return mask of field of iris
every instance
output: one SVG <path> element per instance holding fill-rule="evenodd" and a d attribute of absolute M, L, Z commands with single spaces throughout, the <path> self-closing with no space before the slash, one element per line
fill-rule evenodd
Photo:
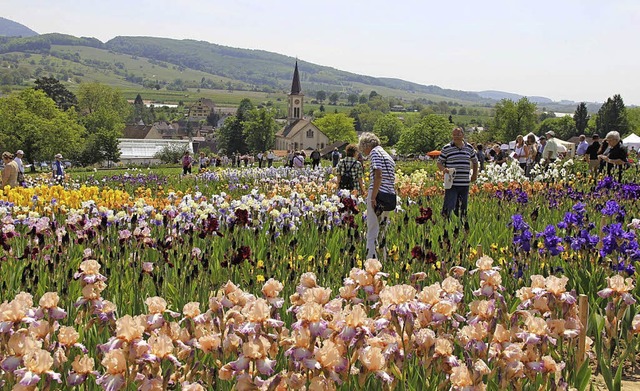
<path fill-rule="evenodd" d="M 401 200 L 386 232 L 387 260 L 365 260 L 366 207 L 359 196 L 337 192 L 330 168 L 296 170 L 285 168 L 226 168 L 182 178 L 166 171 L 144 170 L 100 177 L 80 176 L 59 187 L 35 177 L 30 188 L 6 189 L 0 195 L 1 236 L 0 241 L 0 383 L 3 389 L 68 389 L 75 385 L 88 389 L 265 389 L 493 389 L 588 388 L 596 371 L 610 389 L 619 389 L 625 365 L 634 364 L 640 329 L 635 268 L 640 256 L 638 243 L 640 187 L 629 170 L 622 185 L 607 177 L 594 181 L 583 177 L 581 164 L 558 166 L 532 182 L 524 181 L 513 168 L 485 175 L 471 191 L 468 222 L 440 218 L 442 199 L 441 180 L 432 169 L 416 170 L 400 163 L 396 186 Z M 589 306 L 588 326 L 581 323 L 578 295 L 585 295 Z M 586 340 L 587 357 L 577 357 L 579 340 Z"/>

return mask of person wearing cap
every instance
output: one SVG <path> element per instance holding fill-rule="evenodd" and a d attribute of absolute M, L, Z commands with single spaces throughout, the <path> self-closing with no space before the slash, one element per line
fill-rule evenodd
<path fill-rule="evenodd" d="M 18 179 L 17 181 L 18 173 L 18 166 L 14 160 L 14 155 L 9 152 L 3 152 L 2 157 L 4 164 L 4 168 L 2 172 L 2 184 L 3 188 L 6 186 L 14 187 L 18 187 Z"/>
<path fill-rule="evenodd" d="M 592 137 L 592 143 L 588 147 L 586 151 L 585 155 L 588 160 L 589 169 L 594 179 L 597 177 L 598 168 L 600 163 L 598 157 L 598 152 L 601 146 L 600 141 L 599 134 L 594 134 Z"/>
<path fill-rule="evenodd" d="M 58 153 L 58 154 L 55 155 L 55 161 L 53 164 L 53 178 L 59 182 L 63 182 L 65 174 L 64 169 L 64 165 L 61 160 L 62 160 L 62 155 Z"/>
<path fill-rule="evenodd" d="M 544 147 L 543 154 L 543 158 L 547 164 L 555 162 L 558 157 L 558 148 L 557 144 L 555 140 L 555 131 L 547 131 L 545 135 L 546 137 L 546 143 Z"/>
<path fill-rule="evenodd" d="M 24 157 L 24 152 L 21 150 L 17 150 L 15 156 L 14 161 L 15 161 L 18 167 L 18 184 L 22 186 L 24 186 L 25 179 L 24 174 L 24 167 L 22 159 L 23 155 Z"/>

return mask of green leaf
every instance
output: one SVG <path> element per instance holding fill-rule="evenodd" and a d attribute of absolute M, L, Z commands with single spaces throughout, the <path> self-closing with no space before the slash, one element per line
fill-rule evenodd
<path fill-rule="evenodd" d="M 575 385 L 578 391 L 584 391 L 589 384 L 591 379 L 592 372 L 589 364 L 589 360 L 585 360 L 581 366 L 576 376 L 576 383 Z"/>

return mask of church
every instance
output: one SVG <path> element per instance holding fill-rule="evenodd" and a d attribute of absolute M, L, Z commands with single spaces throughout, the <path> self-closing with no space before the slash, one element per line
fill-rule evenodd
<path fill-rule="evenodd" d="M 280 150 L 311 151 L 315 149 L 322 150 L 329 144 L 329 138 L 323 133 L 309 120 L 304 118 L 304 95 L 302 92 L 297 61 L 296 61 L 290 94 L 288 96 L 288 112 L 287 125 L 276 133 L 275 144 L 275 149 Z"/>

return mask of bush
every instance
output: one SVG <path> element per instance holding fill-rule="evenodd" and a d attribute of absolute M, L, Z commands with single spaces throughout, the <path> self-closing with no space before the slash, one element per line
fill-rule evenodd
<path fill-rule="evenodd" d="M 163 163 L 169 164 L 178 162 L 184 154 L 188 149 L 184 146 L 172 145 L 168 145 L 154 155 L 154 158 L 159 160 Z"/>

